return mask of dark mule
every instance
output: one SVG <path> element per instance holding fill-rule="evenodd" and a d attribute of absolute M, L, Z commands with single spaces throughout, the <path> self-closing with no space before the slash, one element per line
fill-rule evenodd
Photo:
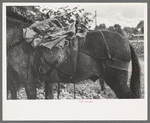
<path fill-rule="evenodd" d="M 78 37 L 79 47 L 78 57 L 77 62 L 77 68 L 75 72 L 75 76 L 74 81 L 76 83 L 83 80 L 87 79 L 91 79 L 94 81 L 101 77 L 104 79 L 107 84 L 115 93 L 118 98 L 140 98 L 140 68 L 136 53 L 133 48 L 126 39 L 119 34 L 106 30 L 101 31 L 92 31 L 87 33 L 86 39 L 84 38 Z M 54 82 L 57 83 L 68 83 L 73 82 L 72 80 L 71 71 L 68 65 L 68 58 L 69 49 L 65 43 L 66 42 L 61 42 L 61 47 L 60 44 L 54 46 L 51 50 L 45 47 L 38 46 L 36 53 L 34 63 L 34 67 L 35 71 L 39 74 L 40 79 L 45 81 L 45 80 L 49 82 L 49 84 Z M 130 89 L 127 85 L 128 73 L 128 66 L 131 59 L 132 61 L 132 73 L 130 85 Z M 77 40 L 75 36 L 73 40 Z"/>
<path fill-rule="evenodd" d="M 16 77 L 18 76 L 20 77 L 22 81 L 21 83 L 24 83 L 27 96 L 28 99 L 36 99 L 36 93 L 35 80 L 33 76 L 32 77 L 31 67 L 33 59 L 33 55 L 31 54 L 30 53 L 30 58 L 29 60 L 29 55 L 22 50 L 22 45 L 24 40 L 23 37 L 23 28 L 26 27 L 30 26 L 32 23 L 31 21 L 20 15 L 11 11 L 7 11 L 7 48 L 7 66 L 11 66 L 13 67 L 12 69 L 17 72 L 15 75 L 15 77 L 11 76 L 14 74 L 10 73 L 7 77 L 8 77 L 8 89 L 10 84 L 15 85 L 14 82 Z M 11 98 L 16 98 L 16 92 L 15 92 L 13 97 Z M 17 91 L 16 89 L 15 87 L 15 91 Z M 10 75 L 11 77 L 8 76 Z M 13 87 L 12 85 L 11 87 Z"/>

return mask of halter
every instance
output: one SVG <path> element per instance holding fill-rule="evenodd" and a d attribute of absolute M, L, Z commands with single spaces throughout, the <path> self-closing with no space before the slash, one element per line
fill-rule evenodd
<path fill-rule="evenodd" d="M 49 76 L 53 71 L 55 69 L 60 72 L 66 75 L 71 76 L 71 73 L 68 73 L 63 71 L 58 68 L 58 66 L 60 66 L 67 58 L 66 56 L 60 63 L 60 65 L 57 60 L 55 61 L 53 61 L 55 62 L 51 64 L 51 63 L 46 60 L 47 56 L 46 54 L 46 57 L 43 59 L 41 64 L 46 63 L 47 65 L 51 67 L 48 71 L 48 72 L 44 74 L 40 72 L 41 70 L 41 65 L 39 66 L 39 70 L 40 74 L 42 74 L 44 76 Z M 42 50 L 41 49 L 41 51 L 42 51 Z M 52 52 L 52 51 L 51 50 L 51 52 Z"/>

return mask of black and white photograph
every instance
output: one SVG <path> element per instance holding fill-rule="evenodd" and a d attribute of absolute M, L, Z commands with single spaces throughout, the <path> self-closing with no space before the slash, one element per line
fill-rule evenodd
<path fill-rule="evenodd" d="M 17 3 L 3 3 L 3 22 L 2 20 L 3 31 L 2 52 L 3 50 L 2 65 L 3 79 L 2 83 L 3 115 L 3 119 L 8 120 L 73 120 L 94 120 L 127 119 L 142 120 L 147 119 L 147 33 L 147 4 L 145 3 L 92 3 L 67 3 L 54 3 L 50 2 L 44 3 Z M 22 110 L 18 116 L 12 113 L 16 109 Z M 81 115 L 81 112 L 87 112 L 87 116 L 86 114 Z M 51 112 L 48 118 L 46 118 L 48 112 Z M 29 114 L 27 113 L 27 109 L 31 110 Z M 36 111 L 42 115 L 37 115 Z M 46 110 L 45 114 L 41 114 Z M 110 107 L 113 110 L 109 111 Z M 99 111 L 101 116 L 98 115 Z"/>

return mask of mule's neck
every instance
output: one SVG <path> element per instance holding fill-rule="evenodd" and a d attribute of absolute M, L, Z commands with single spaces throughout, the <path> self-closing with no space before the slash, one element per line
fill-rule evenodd
<path fill-rule="evenodd" d="M 14 19 L 7 17 L 7 28 L 6 26 L 7 32 L 6 31 L 7 35 L 7 47 L 10 52 L 10 49 L 14 48 L 16 45 L 21 43 L 21 41 L 22 43 L 24 39 L 23 38 L 23 27 L 26 27 L 31 25 L 28 23 L 26 23 L 20 20 Z"/>

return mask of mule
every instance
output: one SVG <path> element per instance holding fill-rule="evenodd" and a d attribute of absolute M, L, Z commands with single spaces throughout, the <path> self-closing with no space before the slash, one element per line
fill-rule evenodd
<path fill-rule="evenodd" d="M 20 83 L 23 83 L 25 86 L 25 88 L 28 100 L 29 99 L 36 99 L 36 81 L 34 75 L 33 77 L 32 68 L 33 60 L 34 54 L 33 56 L 34 51 L 32 49 L 31 51 L 29 46 L 27 50 L 32 52 L 24 52 L 23 48 L 22 47 L 23 43 L 25 42 L 23 36 L 23 28 L 30 26 L 33 22 L 22 16 L 18 14 L 13 12 L 7 11 L 7 27 L 6 25 L 7 33 L 7 64 L 12 66 L 13 68 L 17 73 L 20 78 L 21 78 Z M 8 87 L 10 83 L 13 84 L 13 82 L 7 75 L 8 81 L 7 79 Z M 16 99 L 16 93 L 15 91 L 15 95 L 12 97 Z M 13 90 L 16 91 L 17 91 L 17 89 Z M 14 78 L 12 77 L 11 77 L 12 79 Z"/>
<path fill-rule="evenodd" d="M 77 67 L 73 78 L 70 69 L 68 65 L 68 55 L 69 49 L 67 43 L 64 41 L 59 44 L 55 45 L 52 49 L 48 49 L 48 48 L 43 46 L 39 46 L 36 51 L 34 62 L 33 66 L 38 75 L 41 80 L 49 82 L 48 84 L 53 83 L 76 83 L 82 81 L 86 79 L 90 79 L 94 81 L 101 77 L 104 79 L 107 84 L 114 92 L 118 98 L 140 98 L 140 67 L 137 56 L 132 46 L 127 39 L 126 39 L 121 35 L 117 33 L 111 31 L 105 30 L 100 31 L 91 31 L 87 33 L 86 37 L 74 37 L 73 40 L 77 40 L 75 39 L 78 38 L 79 45 L 79 49 L 77 61 Z M 132 63 L 132 72 L 130 84 L 130 89 L 127 85 L 128 73 L 128 67 L 131 59 Z"/>

